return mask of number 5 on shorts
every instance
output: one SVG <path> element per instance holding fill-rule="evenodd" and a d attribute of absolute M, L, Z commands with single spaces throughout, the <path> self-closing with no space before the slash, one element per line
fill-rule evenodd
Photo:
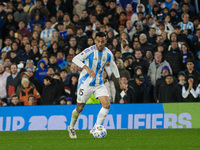
<path fill-rule="evenodd" d="M 81 97 L 83 94 L 84 89 L 80 89 L 79 94 Z"/>

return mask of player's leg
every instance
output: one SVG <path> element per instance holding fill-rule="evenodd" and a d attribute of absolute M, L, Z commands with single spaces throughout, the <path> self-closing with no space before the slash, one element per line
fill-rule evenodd
<path fill-rule="evenodd" d="M 107 90 L 105 86 L 103 85 L 101 85 L 95 89 L 94 95 L 96 98 L 97 96 L 102 105 L 102 107 L 99 112 L 97 118 L 96 124 L 95 125 L 90 131 L 91 135 L 95 130 L 96 125 L 101 125 L 105 119 L 109 111 L 110 106 L 109 95 Z"/>
<path fill-rule="evenodd" d="M 73 110 L 71 119 L 70 126 L 68 126 L 68 130 L 70 138 L 75 139 L 77 138 L 76 133 L 74 127 L 77 120 L 79 116 L 85 105 L 84 103 L 77 103 L 77 107 Z"/>
<path fill-rule="evenodd" d="M 68 126 L 68 129 L 70 138 L 77 138 L 74 127 L 77 121 L 79 116 L 83 109 L 87 100 L 88 100 L 91 95 L 93 91 L 94 90 L 92 90 L 87 87 L 83 85 L 82 85 L 80 89 L 79 87 L 77 98 L 77 107 L 73 110 L 71 119 L 70 126 Z"/>
<path fill-rule="evenodd" d="M 77 103 L 77 107 L 73 110 L 71 119 L 70 126 L 72 128 L 74 128 L 75 124 L 77 120 L 85 105 L 84 103 Z"/>
<path fill-rule="evenodd" d="M 98 97 L 98 98 L 102 105 L 102 108 L 101 108 L 97 117 L 96 125 L 101 125 L 105 119 L 109 111 L 110 105 L 109 97 L 107 96 L 100 96 L 102 97 Z"/>

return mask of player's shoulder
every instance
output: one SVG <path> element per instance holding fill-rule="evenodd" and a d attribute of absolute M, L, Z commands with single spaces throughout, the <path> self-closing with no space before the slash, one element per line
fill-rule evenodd
<path fill-rule="evenodd" d="M 91 46 L 83 50 L 84 55 L 85 54 L 89 54 L 94 51 L 95 47 L 94 49 L 94 45 L 92 46 Z"/>
<path fill-rule="evenodd" d="M 106 46 L 104 50 L 104 51 L 108 53 L 112 53 Z"/>
<path fill-rule="evenodd" d="M 105 52 L 110 53 L 108 54 L 112 55 L 112 53 L 106 46 L 105 48 Z"/>

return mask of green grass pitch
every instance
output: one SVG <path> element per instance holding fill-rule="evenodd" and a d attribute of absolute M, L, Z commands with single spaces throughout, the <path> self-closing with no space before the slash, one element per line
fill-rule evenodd
<path fill-rule="evenodd" d="M 97 139 L 93 138 L 93 136 L 89 134 L 89 130 L 77 130 L 76 133 L 79 139 L 70 139 L 67 131 L 24 131 L 0 132 L 0 150 L 85 150 L 83 149 L 90 150 L 200 150 L 200 129 L 153 129 L 155 130 L 150 129 L 142 130 L 138 129 L 136 130 L 107 130 L 107 136 L 103 139 Z"/>

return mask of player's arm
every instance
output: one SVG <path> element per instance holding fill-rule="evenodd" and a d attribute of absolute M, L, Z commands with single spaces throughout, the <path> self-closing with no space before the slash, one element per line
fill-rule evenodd
<path fill-rule="evenodd" d="M 129 89 L 125 86 L 127 85 L 124 85 L 121 81 L 118 69 L 114 61 L 113 56 L 114 55 L 111 55 L 110 66 L 112 71 L 114 75 L 117 79 L 119 83 L 121 89 L 125 91 L 125 92 Z"/>
<path fill-rule="evenodd" d="M 88 66 L 83 63 L 84 60 L 86 60 L 87 56 L 91 53 L 86 51 L 88 49 L 85 50 L 79 54 L 74 57 L 72 61 L 74 63 L 78 66 L 85 69 L 89 74 L 91 78 L 92 76 L 94 79 L 95 75 L 95 74 L 93 70 L 88 67 Z"/>

